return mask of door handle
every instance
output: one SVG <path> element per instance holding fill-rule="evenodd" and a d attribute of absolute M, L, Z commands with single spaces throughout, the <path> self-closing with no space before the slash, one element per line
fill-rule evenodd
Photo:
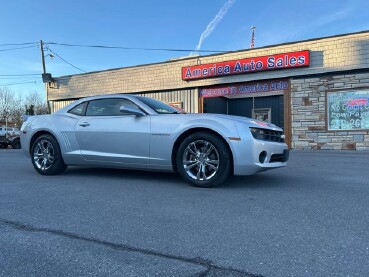
<path fill-rule="evenodd" d="M 81 123 L 79 124 L 80 126 L 85 127 L 90 126 L 90 123 L 86 122 Z"/>

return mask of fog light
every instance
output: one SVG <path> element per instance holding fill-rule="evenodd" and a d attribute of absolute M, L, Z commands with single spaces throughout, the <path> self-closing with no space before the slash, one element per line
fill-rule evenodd
<path fill-rule="evenodd" d="M 267 153 L 268 152 L 264 151 L 260 153 L 259 158 L 259 162 L 261 163 L 265 163 L 267 158 Z"/>

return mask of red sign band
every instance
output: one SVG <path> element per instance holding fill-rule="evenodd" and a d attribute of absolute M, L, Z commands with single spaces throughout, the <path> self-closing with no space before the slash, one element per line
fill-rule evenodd
<path fill-rule="evenodd" d="M 256 72 L 290 68 L 303 67 L 309 66 L 310 61 L 309 50 L 303 50 L 305 51 L 292 52 L 280 54 L 250 58 L 229 61 L 192 66 L 182 67 L 182 80 L 191 80 L 231 75 L 251 73 Z"/>

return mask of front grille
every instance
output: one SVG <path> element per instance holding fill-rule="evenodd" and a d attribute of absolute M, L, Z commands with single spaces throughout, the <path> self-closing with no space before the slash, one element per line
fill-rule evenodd
<path fill-rule="evenodd" d="M 270 163 L 277 162 L 287 162 L 289 158 L 289 149 L 288 151 L 287 149 L 283 151 L 283 154 L 275 154 L 271 155 L 270 162 Z"/>
<path fill-rule="evenodd" d="M 282 131 L 277 131 L 268 129 L 254 128 L 250 128 L 252 134 L 255 139 L 263 140 L 267 141 L 278 142 L 284 142 L 284 135 Z"/>
<path fill-rule="evenodd" d="M 284 155 L 282 154 L 275 154 L 271 156 L 270 163 L 277 162 L 283 162 L 284 160 Z"/>

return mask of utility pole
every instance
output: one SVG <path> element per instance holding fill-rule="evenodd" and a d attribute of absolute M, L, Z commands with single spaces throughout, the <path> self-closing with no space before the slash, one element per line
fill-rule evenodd
<path fill-rule="evenodd" d="M 51 74 L 46 73 L 45 57 L 44 52 L 44 47 L 43 42 L 44 41 L 40 40 L 40 46 L 42 63 L 43 71 L 42 78 L 45 85 L 46 97 L 47 105 L 48 109 L 48 113 L 52 112 L 51 111 L 50 102 L 49 104 L 48 97 L 48 83 L 52 81 L 53 81 Z"/>
<path fill-rule="evenodd" d="M 43 74 L 46 74 L 45 57 L 44 54 L 43 42 L 41 39 L 40 41 L 41 57 L 42 58 Z"/>
<path fill-rule="evenodd" d="M 255 31 L 256 27 L 254 26 L 252 26 L 251 29 L 252 31 L 252 35 L 250 44 L 250 48 L 254 48 L 254 43 L 255 35 Z"/>
<path fill-rule="evenodd" d="M 8 111 L 9 107 L 8 102 L 8 92 L 6 92 L 5 95 L 5 139 L 9 138 L 8 137 Z"/>

